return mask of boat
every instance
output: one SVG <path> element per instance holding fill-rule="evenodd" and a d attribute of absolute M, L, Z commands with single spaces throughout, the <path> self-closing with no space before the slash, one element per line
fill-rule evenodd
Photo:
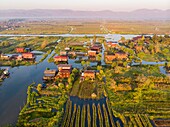
<path fill-rule="evenodd" d="M 9 74 L 10 74 L 8 69 L 5 69 L 3 72 L 3 73 L 5 76 L 9 76 Z"/>

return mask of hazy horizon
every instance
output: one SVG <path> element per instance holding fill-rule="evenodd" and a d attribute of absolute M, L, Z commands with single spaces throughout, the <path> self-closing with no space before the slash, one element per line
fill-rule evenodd
<path fill-rule="evenodd" d="M 7 10 L 5 11 L 12 10 L 21 10 L 25 11 L 34 10 L 61 10 L 65 11 L 63 10 L 77 11 L 89 11 L 94 12 L 92 11 L 96 12 L 105 11 L 120 12 L 131 12 L 139 10 L 156 10 L 165 11 L 170 10 L 170 8 L 168 9 L 154 9 L 142 8 L 134 9 L 136 10 L 125 11 L 111 10 L 107 9 L 109 10 L 82 10 L 68 9 L 53 9 L 41 8 L 27 9 L 1 9 L 0 7 L 0 10 Z"/>
<path fill-rule="evenodd" d="M 27 10 L 38 9 L 63 9 L 83 11 L 101 11 L 105 10 L 118 11 L 132 11 L 140 9 L 154 9 L 165 10 L 170 9 L 170 1 L 168 0 L 156 0 L 152 1 L 146 0 L 139 1 L 135 0 L 121 0 L 117 1 L 109 0 L 80 0 L 64 0 L 60 1 L 52 0 L 44 1 L 46 0 L 24 0 L 26 1 L 21 0 L 17 0 L 13 1 L 9 0 L 1 0 L 0 9 L 1 10 L 21 9 Z"/>

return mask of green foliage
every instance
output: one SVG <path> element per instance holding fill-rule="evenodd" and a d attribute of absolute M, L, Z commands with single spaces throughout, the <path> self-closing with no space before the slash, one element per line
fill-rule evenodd
<path fill-rule="evenodd" d="M 81 127 L 85 127 L 85 123 L 86 115 L 86 106 L 84 104 L 81 112 L 82 113 L 81 118 Z"/>
<path fill-rule="evenodd" d="M 102 66 L 97 66 L 97 70 L 100 70 L 98 71 L 102 70 Z"/>
<path fill-rule="evenodd" d="M 37 89 L 37 90 L 39 93 L 42 89 L 42 84 L 38 84 Z"/>
<path fill-rule="evenodd" d="M 124 42 L 125 41 L 125 37 L 123 35 L 120 40 Z"/>
<path fill-rule="evenodd" d="M 112 62 L 111 67 L 113 68 L 117 66 L 117 63 L 116 62 Z"/>
<path fill-rule="evenodd" d="M 75 114 L 76 116 L 76 104 L 74 104 L 74 109 L 71 119 L 70 126 L 73 127 L 74 123 L 74 119 L 76 118 Z"/>
<path fill-rule="evenodd" d="M 112 112 L 110 106 L 109 101 L 110 100 L 106 99 L 106 103 L 108 111 L 108 112 L 110 119 L 112 127 L 116 127 L 115 123 L 114 122 Z"/>
<path fill-rule="evenodd" d="M 0 43 L 0 47 L 6 47 L 10 46 L 10 43 L 8 41 L 4 41 Z"/>
<path fill-rule="evenodd" d="M 98 61 L 101 61 L 102 57 L 101 53 L 100 55 L 99 53 L 96 57 L 97 62 Z"/>
<path fill-rule="evenodd" d="M 106 127 L 110 127 L 108 115 L 105 105 L 103 103 L 102 108 L 103 106 L 104 115 L 105 125 Z"/>
<path fill-rule="evenodd" d="M 52 86 L 49 86 L 45 89 L 41 89 L 42 85 L 40 84 L 38 84 L 37 88 L 39 92 L 38 94 L 36 88 L 32 85 L 29 86 L 27 92 L 28 96 L 27 97 L 27 103 L 21 111 L 18 119 L 17 126 L 58 126 L 60 125 L 62 118 L 64 114 L 64 105 L 68 99 L 67 92 L 65 92 L 58 90 Z M 51 94 L 50 96 L 46 96 L 49 94 Z M 54 88 L 49 88 L 52 87 Z M 53 91 L 51 90 L 54 89 Z M 54 91 L 56 92 L 53 92 Z"/>
<path fill-rule="evenodd" d="M 103 127 L 103 118 L 101 110 L 100 104 L 98 104 L 97 107 L 98 114 L 99 122 L 100 127 Z"/>
<path fill-rule="evenodd" d="M 80 106 L 78 106 L 77 110 L 75 123 L 75 127 L 79 127 L 80 125 Z"/>
<path fill-rule="evenodd" d="M 140 52 L 136 55 L 140 58 L 141 58 L 142 60 L 145 55 L 145 53 L 144 52 Z"/>
<path fill-rule="evenodd" d="M 87 116 L 88 120 L 87 118 L 88 123 L 88 127 L 91 127 L 91 120 L 90 107 L 88 103 L 87 108 Z"/>
<path fill-rule="evenodd" d="M 93 113 L 93 127 L 96 127 L 97 126 L 96 123 L 97 116 L 96 111 L 96 107 L 94 103 L 93 103 L 92 107 Z"/>
<path fill-rule="evenodd" d="M 90 64 L 90 62 L 88 61 L 81 61 L 81 65 L 85 68 L 85 71 Z"/>

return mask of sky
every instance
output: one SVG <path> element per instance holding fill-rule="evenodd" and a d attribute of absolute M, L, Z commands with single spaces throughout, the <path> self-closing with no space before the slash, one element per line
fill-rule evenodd
<path fill-rule="evenodd" d="M 145 9 L 143 8 L 150 9 L 159 9 L 163 10 L 170 9 L 170 0 L 0 0 L 0 9 L 68 9 L 77 10 L 96 11 L 103 10 L 122 11 L 132 11 L 138 9 Z"/>

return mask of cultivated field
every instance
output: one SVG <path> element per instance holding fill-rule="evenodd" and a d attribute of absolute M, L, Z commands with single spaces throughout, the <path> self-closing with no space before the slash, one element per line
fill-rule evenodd
<path fill-rule="evenodd" d="M 100 33 L 98 34 L 105 33 L 112 33 L 131 34 L 170 34 L 170 21 L 113 21 L 95 20 L 97 21 L 92 20 L 88 21 L 84 20 L 56 20 L 58 21 L 52 20 L 45 20 L 41 21 L 23 21 L 18 23 L 17 25 L 18 26 L 13 29 L 1 29 L 0 34 L 64 34 L 68 33 L 77 34 L 95 34 Z M 0 24 L 3 25 L 3 23 Z"/>

